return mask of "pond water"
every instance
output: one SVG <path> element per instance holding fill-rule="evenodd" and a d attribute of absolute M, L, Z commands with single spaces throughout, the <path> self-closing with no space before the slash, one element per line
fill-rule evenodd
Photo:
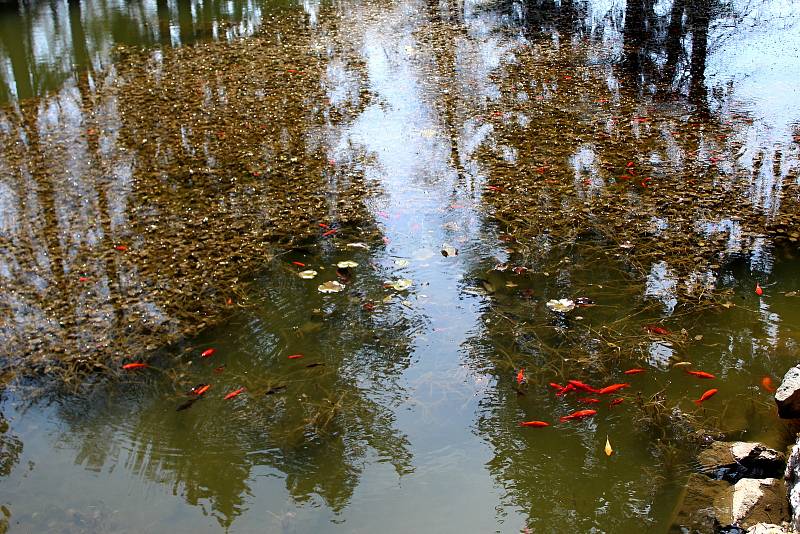
<path fill-rule="evenodd" d="M 2 3 L 0 55 L 0 282 L 4 375 L 0 502 L 9 532 L 414 532 L 597 532 L 666 531 L 698 448 L 712 439 L 759 440 L 782 450 L 797 429 L 778 419 L 770 390 L 799 358 L 800 258 L 797 229 L 800 53 L 800 8 L 792 2 L 573 1 L 264 3 L 180 1 Z M 26 357 L 36 361 L 35 371 L 75 386 L 68 372 L 110 370 L 112 377 L 67 394 L 21 372 Z M 614 394 L 555 393 L 572 378 L 597 387 L 630 384 Z M 548 300 L 591 300 L 563 314 L 549 309 Z M 587 408 L 596 415 L 562 422 L 560 418 Z M 120 373 L 121 364 L 140 361 L 150 366 Z M 340 292 L 322 293 L 318 286 L 337 280 Z M 703 403 L 692 403 L 710 388 L 719 391 Z M 551 423 L 548 427 L 520 427 L 532 419 Z"/>

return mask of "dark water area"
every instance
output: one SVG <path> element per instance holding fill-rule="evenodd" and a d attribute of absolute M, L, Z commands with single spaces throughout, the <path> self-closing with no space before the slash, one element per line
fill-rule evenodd
<path fill-rule="evenodd" d="M 0 449 L 0 525 L 11 532 L 597 532 L 668 531 L 684 481 L 697 467 L 695 453 L 712 440 L 758 440 L 782 450 L 797 430 L 777 416 L 770 388 L 798 359 L 800 332 L 800 160 L 800 6 L 792 2 L 631 1 L 429 2 L 159 2 L 3 2 L 0 6 L 0 356 L 3 380 Z M 614 395 L 557 395 L 550 385 L 571 379 L 595 385 L 631 384 Z M 561 422 L 560 418 L 591 407 L 593 417 Z M 711 387 L 719 392 L 701 404 L 692 403 Z M 711 372 L 715 379 L 698 379 L 686 370 Z M 519 427 L 534 419 L 550 427 Z M 122 370 L 135 361 L 149 367 Z"/>

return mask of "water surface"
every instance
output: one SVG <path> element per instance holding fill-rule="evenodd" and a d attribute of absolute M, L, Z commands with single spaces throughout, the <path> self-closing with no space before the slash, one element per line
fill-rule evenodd
<path fill-rule="evenodd" d="M 791 435 L 762 384 L 796 363 L 800 331 L 797 232 L 798 109 L 793 104 L 798 65 L 783 52 L 797 43 L 800 14 L 793 3 L 733 4 L 725 10 L 702 2 L 571 2 L 429 3 L 404 0 L 392 3 L 85 3 L 5 5 L 2 20 L 2 158 L 0 162 L 2 334 L 8 363 L 26 353 L 59 355 L 40 362 L 44 372 L 149 359 L 152 367 L 72 395 L 46 393 L 30 402 L 38 387 L 16 381 L 3 393 L 4 435 L 0 500 L 9 510 L 9 531 L 122 532 L 161 531 L 534 532 L 666 530 L 697 448 L 711 439 L 754 439 L 782 448 Z M 558 397 L 548 383 L 570 379 L 601 385 L 631 383 L 621 394 L 583 405 L 581 395 Z M 596 303 L 562 315 L 547 309 L 548 300 L 582 296 Z M 598 415 L 561 424 L 558 418 L 588 406 Z M 717 377 L 706 381 L 687 375 L 683 360 Z M 321 294 L 318 285 L 335 279 L 346 286 L 340 293 Z M 712 386 L 720 391 L 700 407 L 691 402 Z M 519 428 L 527 419 L 551 422 L 549 428 Z M 199 400 L 188 391 L 200 383 L 212 386 Z M 318 271 L 314 280 L 297 276 L 305 268 Z M 336 271 L 344 259 L 358 265 Z M 616 453 L 602 452 L 608 437 Z"/>

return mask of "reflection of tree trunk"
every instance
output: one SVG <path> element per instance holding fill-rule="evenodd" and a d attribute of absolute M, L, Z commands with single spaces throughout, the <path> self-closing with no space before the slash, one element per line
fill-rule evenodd
<path fill-rule="evenodd" d="M 10 62 L 15 84 L 17 97 L 21 99 L 30 97 L 34 94 L 28 53 L 26 44 L 30 41 L 24 32 L 26 26 L 18 10 L 13 12 L 4 12 L 0 18 L 0 41 L 5 49 Z"/>
<path fill-rule="evenodd" d="M 171 45 L 170 22 L 170 12 L 167 0 L 156 0 L 157 15 L 159 26 L 159 41 L 161 45 L 166 47 Z"/>
<path fill-rule="evenodd" d="M 191 0 L 177 0 L 178 21 L 181 44 L 186 44 L 192 42 L 194 30 L 193 29 L 193 22 L 191 6 Z"/>
<path fill-rule="evenodd" d="M 37 162 L 42 162 L 49 168 L 49 148 L 41 143 L 37 123 L 37 102 L 29 105 L 20 105 L 21 126 L 27 138 L 28 161 L 31 161 L 30 174 L 32 179 L 36 184 L 36 197 L 41 206 L 42 225 L 32 225 L 32 228 L 41 228 L 41 241 L 32 235 L 30 240 L 35 248 L 37 240 L 44 245 L 44 255 L 49 259 L 49 267 L 52 278 L 48 282 L 48 292 L 43 299 L 45 303 L 54 292 L 59 296 L 54 300 L 68 303 L 66 317 L 53 318 L 59 321 L 65 321 L 68 325 L 74 316 L 75 299 L 70 297 L 65 275 L 64 250 L 60 241 L 61 231 L 58 221 L 54 187 L 53 182 L 56 178 Z M 33 255 L 38 256 L 35 250 Z"/>
<path fill-rule="evenodd" d="M 624 47 L 625 51 L 623 65 L 624 69 L 633 74 L 641 72 L 641 61 L 642 49 L 645 42 L 645 17 L 644 0 L 628 0 L 626 7 L 624 33 Z"/>
<path fill-rule="evenodd" d="M 86 78 L 87 71 L 83 67 L 90 68 L 89 56 L 85 33 L 82 25 L 80 0 L 68 0 L 68 4 L 70 29 L 73 52 L 75 60 L 75 65 L 79 71 L 79 78 Z"/>
<path fill-rule="evenodd" d="M 70 25 L 73 51 L 77 68 L 77 86 L 80 97 L 84 120 L 87 130 L 96 130 L 91 134 L 87 134 L 87 157 L 90 161 L 90 167 L 94 169 L 102 169 L 99 141 L 100 133 L 93 122 L 93 100 L 89 80 L 92 67 L 85 38 L 81 15 L 81 0 L 68 0 Z M 98 199 L 98 222 L 106 239 L 112 239 L 109 210 L 108 193 L 101 178 L 95 181 Z M 118 274 L 113 256 L 106 255 L 104 263 L 110 291 L 120 292 L 118 281 Z M 116 307 L 117 317 L 121 319 L 122 311 Z"/>
<path fill-rule="evenodd" d="M 690 4 L 690 12 L 693 36 L 692 41 L 692 54 L 690 68 L 690 89 L 689 96 L 690 100 L 701 109 L 707 109 L 707 93 L 704 79 L 707 53 L 708 34 L 710 19 L 708 0 L 696 0 Z"/>
<path fill-rule="evenodd" d="M 674 0 L 671 12 L 666 42 L 665 45 L 667 56 L 665 68 L 662 77 L 662 86 L 665 91 L 669 91 L 674 82 L 677 69 L 677 64 L 680 59 L 682 49 L 681 44 L 684 31 L 683 20 L 686 0 Z"/>

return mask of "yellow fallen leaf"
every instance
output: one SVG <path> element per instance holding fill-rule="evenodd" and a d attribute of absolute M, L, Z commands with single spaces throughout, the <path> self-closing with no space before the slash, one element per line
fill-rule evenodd
<path fill-rule="evenodd" d="M 611 456 L 613 454 L 613 450 L 610 443 L 608 436 L 607 437 L 606 444 L 604 449 L 607 456 Z"/>

